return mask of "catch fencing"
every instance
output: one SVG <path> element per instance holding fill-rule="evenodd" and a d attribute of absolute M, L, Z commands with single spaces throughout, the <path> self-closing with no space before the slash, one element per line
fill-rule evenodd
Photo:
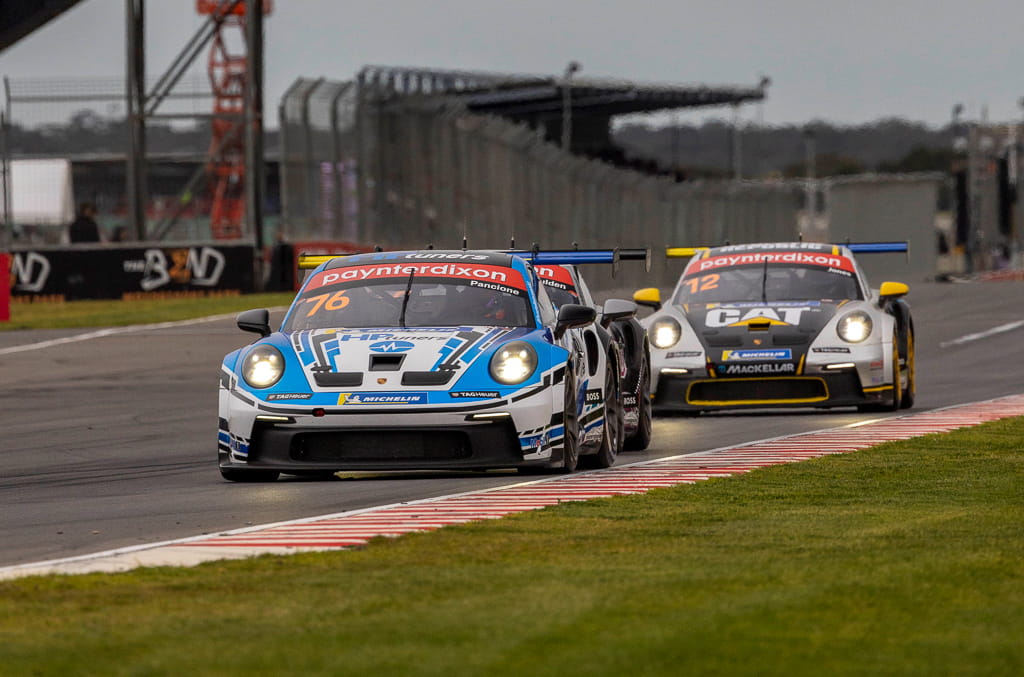
<path fill-rule="evenodd" d="M 124 102 L 125 86 L 123 78 L 96 77 L 22 80 L 3 78 L 3 109 L 0 129 L 0 244 L 56 244 L 62 241 L 71 215 L 65 205 L 53 202 L 55 179 L 73 191 L 71 203 L 92 202 L 98 209 L 97 220 L 105 239 L 119 240 L 119 231 L 134 239 L 126 197 L 125 165 L 127 158 L 129 133 Z M 160 112 L 151 116 L 146 135 L 149 167 L 146 189 L 146 234 L 161 233 L 162 239 L 197 240 L 210 238 L 209 220 L 210 200 L 206 183 L 189 180 L 204 169 L 210 138 L 211 95 L 208 80 L 198 75 L 183 78 L 161 103 Z M 68 164 L 67 176 L 49 180 L 48 184 L 28 180 L 32 162 L 59 160 Z M 147 82 L 147 92 L 153 89 L 156 79 Z M 49 205 L 49 214 L 35 205 Z"/>
<path fill-rule="evenodd" d="M 801 191 L 794 185 L 750 182 L 677 182 L 668 178 L 651 176 L 571 154 L 546 141 L 538 131 L 502 118 L 469 113 L 454 96 L 397 96 L 357 81 L 348 83 L 301 79 L 288 92 L 281 103 L 283 208 L 288 238 L 331 238 L 375 244 L 388 248 L 435 246 L 439 248 L 461 247 L 464 238 L 470 248 L 529 248 L 534 242 L 546 248 L 595 247 L 654 247 L 652 275 L 645 274 L 640 266 L 622 265 L 619 277 L 605 284 L 624 288 L 671 283 L 679 268 L 656 254 L 667 245 L 680 246 L 758 240 L 794 239 Z"/>

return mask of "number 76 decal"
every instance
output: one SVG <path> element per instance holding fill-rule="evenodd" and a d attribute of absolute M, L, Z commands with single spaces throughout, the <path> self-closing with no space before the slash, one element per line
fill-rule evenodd
<path fill-rule="evenodd" d="M 311 317 L 321 310 L 321 308 L 331 311 L 336 311 L 344 308 L 350 303 L 350 298 L 345 295 L 345 290 L 333 293 L 333 295 L 328 293 L 313 296 L 303 300 L 305 304 L 313 304 L 305 317 Z"/>

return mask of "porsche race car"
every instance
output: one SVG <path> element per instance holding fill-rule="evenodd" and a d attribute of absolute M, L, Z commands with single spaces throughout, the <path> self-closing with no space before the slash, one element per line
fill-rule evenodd
<path fill-rule="evenodd" d="M 652 342 L 652 389 L 655 412 L 676 411 L 690 414 L 735 408 L 855 406 L 863 410 L 893 410 L 912 406 L 915 396 L 914 325 L 906 295 L 910 288 L 899 282 L 883 282 L 879 289 L 871 289 L 853 253 L 906 251 L 906 243 L 833 244 L 793 242 L 749 244 L 695 249 L 668 249 L 668 256 L 691 257 L 668 303 L 662 306 L 659 290 L 652 288 L 637 291 L 634 300 L 657 311 L 643 320 Z"/>
<path fill-rule="evenodd" d="M 220 377 L 218 454 L 221 476 L 230 481 L 273 481 L 281 474 L 328 475 L 340 470 L 449 469 L 510 468 L 573 471 L 581 457 L 599 466 L 611 464 L 622 445 L 619 381 L 615 356 L 587 339 L 586 332 L 596 317 L 595 309 L 572 303 L 556 309 L 528 260 L 499 252 L 426 250 L 325 257 L 308 276 L 277 331 L 271 331 L 267 309 L 247 311 L 238 317 L 239 328 L 261 334 L 257 342 L 226 355 Z"/>

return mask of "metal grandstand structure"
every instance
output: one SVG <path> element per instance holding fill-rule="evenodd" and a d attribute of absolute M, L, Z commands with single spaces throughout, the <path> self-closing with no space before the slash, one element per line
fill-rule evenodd
<path fill-rule="evenodd" d="M 794 237 L 799 194 L 793 187 L 734 183 L 685 183 L 624 156 L 611 137 L 613 118 L 621 115 L 717 105 L 739 105 L 764 99 L 767 82 L 753 86 L 671 85 L 608 79 L 377 66 L 366 66 L 350 81 L 298 79 L 283 97 L 280 105 L 283 220 L 289 238 L 339 239 L 392 246 L 458 246 L 465 234 L 475 247 L 504 247 L 512 235 L 520 242 L 538 241 L 547 246 L 605 246 L 629 233 L 640 245 L 672 239 L 681 232 L 713 242 L 760 224 L 764 236 Z M 563 134 L 571 119 L 571 134 Z"/>
<path fill-rule="evenodd" d="M 580 121 L 587 122 L 579 134 L 570 138 L 570 150 L 577 150 L 596 134 L 605 133 L 598 141 L 607 144 L 608 120 L 618 116 L 678 109 L 729 105 L 734 106 L 764 100 L 770 80 L 764 78 L 756 86 L 740 86 L 697 84 L 669 84 L 571 75 L 553 76 L 371 65 L 363 67 L 357 78 L 361 90 L 381 99 L 433 96 L 454 96 L 469 112 L 497 116 L 544 130 L 549 141 L 559 141 L 564 126 L 571 121 L 578 130 Z"/>

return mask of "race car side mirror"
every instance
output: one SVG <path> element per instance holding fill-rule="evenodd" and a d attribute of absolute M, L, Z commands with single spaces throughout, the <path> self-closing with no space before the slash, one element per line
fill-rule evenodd
<path fill-rule="evenodd" d="M 575 304 L 566 304 L 561 306 L 558 312 L 557 321 L 554 330 L 555 339 L 561 338 L 568 329 L 585 326 L 594 322 L 596 318 L 596 310 L 592 307 Z"/>
<path fill-rule="evenodd" d="M 604 303 L 600 323 L 606 329 L 611 323 L 628 320 L 635 317 L 637 309 L 636 303 L 623 299 L 609 299 Z"/>
<path fill-rule="evenodd" d="M 662 306 L 659 289 L 655 288 L 644 288 L 635 292 L 633 296 L 633 300 L 640 305 L 651 308 L 656 311 L 661 309 Z"/>
<path fill-rule="evenodd" d="M 244 331 L 258 333 L 263 337 L 269 336 L 271 332 L 269 324 L 269 311 L 266 309 L 255 309 L 242 312 L 238 315 L 236 320 L 238 328 Z"/>
<path fill-rule="evenodd" d="M 909 292 L 909 286 L 903 283 L 888 281 L 882 283 L 879 291 L 880 301 L 898 298 L 907 295 Z"/>

